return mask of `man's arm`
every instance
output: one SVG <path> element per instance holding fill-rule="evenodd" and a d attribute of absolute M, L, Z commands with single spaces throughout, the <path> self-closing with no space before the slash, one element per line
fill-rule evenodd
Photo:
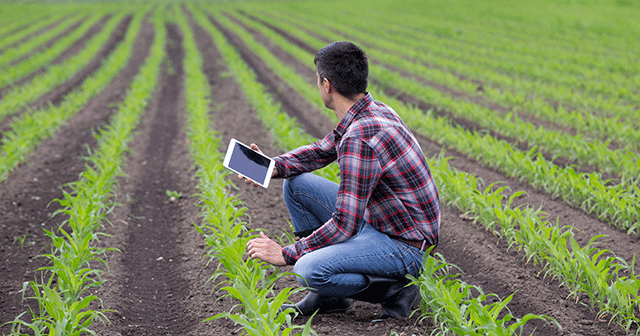
<path fill-rule="evenodd" d="M 335 146 L 335 137 L 333 133 L 329 133 L 326 137 L 308 145 L 302 146 L 274 158 L 278 172 L 274 177 L 281 178 L 287 178 L 295 176 L 305 172 L 310 172 L 324 167 L 336 160 L 337 154 Z"/>
<path fill-rule="evenodd" d="M 380 178 L 382 171 L 379 161 L 373 149 L 361 139 L 346 139 L 342 142 L 338 162 L 340 166 L 340 185 L 337 196 L 336 209 L 331 219 L 309 236 L 302 239 L 292 245 L 287 246 L 282 250 L 287 264 L 293 264 L 303 255 L 322 247 L 342 242 L 355 235 L 358 231 L 359 225 L 364 217 L 368 201 Z"/>
<path fill-rule="evenodd" d="M 304 172 L 310 172 L 324 167 L 332 162 L 336 160 L 336 151 L 334 143 L 334 134 L 332 133 L 324 138 L 306 146 L 302 146 L 276 157 L 271 158 L 275 161 L 275 166 L 272 174 L 272 178 L 287 178 L 298 175 Z M 250 180 L 238 174 L 239 179 L 244 179 L 248 185 L 253 183 L 254 187 L 259 185 Z M 252 143 L 249 147 L 261 153 L 263 153 L 256 144 Z"/>

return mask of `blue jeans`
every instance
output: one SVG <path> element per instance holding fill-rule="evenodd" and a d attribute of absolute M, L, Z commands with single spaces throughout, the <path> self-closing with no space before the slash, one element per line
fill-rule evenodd
<path fill-rule="evenodd" d="M 390 278 L 403 279 L 408 273 L 418 278 L 422 265 L 424 251 L 396 240 L 378 231 L 363 221 L 358 233 L 344 242 L 324 247 L 304 255 L 295 263 L 294 272 L 299 275 L 298 280 L 302 286 L 306 286 L 318 293 L 331 296 L 348 297 L 365 289 L 368 283 L 364 274 L 376 275 Z M 335 208 L 338 186 L 337 184 L 316 175 L 305 173 L 284 181 L 284 199 L 291 216 L 295 234 L 307 234 L 318 228 L 331 218 Z"/>

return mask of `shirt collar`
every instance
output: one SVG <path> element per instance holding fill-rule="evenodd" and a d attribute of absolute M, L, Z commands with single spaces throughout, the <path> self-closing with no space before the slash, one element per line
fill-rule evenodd
<path fill-rule="evenodd" d="M 371 94 L 367 92 L 364 97 L 360 99 L 349 109 L 345 115 L 338 124 L 334 130 L 340 137 L 343 136 L 347 129 L 353 121 L 356 115 L 361 111 L 368 107 L 373 101 Z"/>

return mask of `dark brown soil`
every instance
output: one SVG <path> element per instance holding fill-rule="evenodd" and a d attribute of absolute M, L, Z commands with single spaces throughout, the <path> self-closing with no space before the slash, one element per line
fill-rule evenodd
<path fill-rule="evenodd" d="M 218 313 L 230 311 L 236 302 L 222 296 L 223 292 L 207 281 L 218 265 L 203 259 L 204 241 L 192 225 L 201 221 L 196 201 L 192 165 L 184 131 L 184 112 L 182 32 L 175 26 L 167 25 L 167 58 L 156 92 L 139 126 L 126 167 L 127 177 L 120 180 L 117 200 L 122 204 L 109 216 L 112 224 L 103 230 L 112 236 L 102 239 L 102 244 L 120 249 L 107 255 L 110 273 L 104 275 L 106 282 L 95 292 L 104 304 L 110 323 L 106 325 L 96 323 L 93 328 L 98 335 L 235 335 L 238 328 L 230 319 L 200 322 Z M 43 144 L 0 188 L 0 271 L 0 324 L 9 321 L 27 308 L 21 301 L 22 281 L 34 280 L 36 267 L 44 265 L 44 260 L 30 258 L 46 251 L 47 240 L 41 228 L 53 229 L 63 218 L 49 218 L 57 203 L 47 204 L 61 195 L 59 186 L 76 179 L 83 166 L 82 155 L 96 143 L 90 129 L 106 124 L 113 110 L 108 106 L 122 100 L 126 88 L 147 55 L 154 29 L 147 23 L 138 39 L 132 60 L 119 78 L 67 124 L 58 134 Z M 564 329 L 560 332 L 553 325 L 537 322 L 528 324 L 524 334 L 549 335 L 627 335 L 621 328 L 596 319 L 596 313 L 566 297 L 569 292 L 555 280 L 538 276 L 541 267 L 523 262 L 524 254 L 508 247 L 493 234 L 464 219 L 456 208 L 444 207 L 439 252 L 464 272 L 462 279 L 502 298 L 515 293 L 509 306 L 516 317 L 529 313 L 546 314 L 557 319 Z M 227 68 L 211 37 L 200 27 L 193 25 L 198 46 L 204 61 L 203 69 L 211 85 L 211 119 L 221 138 L 221 152 L 232 136 L 246 143 L 257 143 L 268 156 L 282 153 L 261 123 Z M 525 190 L 529 194 L 517 199 L 517 203 L 540 207 L 561 224 L 576 226 L 579 241 L 583 244 L 596 234 L 608 233 L 603 246 L 628 260 L 640 250 L 637 240 L 558 200 L 449 150 L 450 162 L 455 168 L 475 174 L 487 183 L 502 181 L 513 190 Z M 428 322 L 419 322 L 416 317 L 372 323 L 379 313 L 379 306 L 356 301 L 347 313 L 316 316 L 311 324 L 319 335 L 390 335 L 393 330 L 402 336 L 430 334 L 433 328 Z M 233 33 L 223 29 L 224 33 L 290 116 L 294 117 L 314 136 L 322 136 L 336 125 L 310 105 L 276 75 Z M 274 180 L 268 189 L 249 187 L 237 182 L 239 189 L 233 191 L 247 206 L 251 228 L 259 228 L 274 239 L 288 228 L 288 214 L 282 196 L 282 180 Z M 267 44 L 273 53 L 314 84 L 314 69 L 297 61 L 278 48 Z M 439 153 L 443 146 L 417 134 L 423 150 L 430 156 Z M 278 282 L 278 289 L 299 286 L 292 276 Z M 184 196 L 172 203 L 166 194 L 167 190 L 182 192 Z M 24 247 L 13 239 L 26 235 Z M 301 299 L 305 293 L 296 293 L 292 300 Z M 260 42 L 264 37 L 252 32 Z"/>
<path fill-rule="evenodd" d="M 201 36 L 207 36 L 201 31 L 197 29 L 198 41 L 205 39 L 205 43 L 200 43 L 200 50 L 206 55 L 205 59 L 216 60 L 215 64 L 206 64 L 205 69 L 210 81 L 214 83 L 212 88 L 216 103 L 225 102 L 222 109 L 215 111 L 214 118 L 215 128 L 221 132 L 223 144 L 227 144 L 231 137 L 235 137 L 239 140 L 248 143 L 255 142 L 267 155 L 276 155 L 282 151 L 273 145 L 273 141 L 256 118 L 255 113 L 239 94 L 240 90 L 231 78 L 221 78 L 220 74 L 228 71 L 216 49 L 211 43 Z M 386 335 L 392 330 L 403 332 L 419 334 L 423 328 L 414 326 L 415 319 L 410 321 L 398 320 L 391 320 L 375 324 L 370 323 L 378 314 L 378 308 L 374 305 L 357 301 L 354 307 L 345 314 L 332 314 L 325 316 L 319 316 L 314 319 L 314 329 L 321 335 Z M 253 219 L 250 227 L 263 229 L 267 235 L 275 238 L 288 228 L 287 224 L 288 214 L 282 196 L 282 180 L 274 180 L 268 189 L 247 187 L 241 184 L 238 195 L 245 203 L 249 210 L 249 216 Z M 298 287 L 297 281 L 292 277 L 283 280 L 278 289 L 286 287 Z M 296 100 L 292 90 L 283 90 L 284 95 L 289 95 L 288 100 Z M 313 114 L 300 109 L 297 113 L 307 117 Z M 301 299 L 305 293 L 299 293 L 294 296 L 294 301 Z M 292 271 L 292 267 L 285 267 L 284 271 Z M 250 55 L 244 48 L 242 54 Z M 274 86 L 284 83 L 268 83 Z M 302 319 L 296 323 L 304 323 L 306 319 Z M 326 121 L 322 127 L 327 126 Z"/>
<path fill-rule="evenodd" d="M 588 310 L 582 304 L 563 299 L 569 294 L 555 282 L 538 277 L 539 268 L 523 262 L 524 255 L 509 250 L 491 234 L 462 219 L 458 211 L 451 208 L 445 208 L 442 228 L 445 239 L 441 245 L 441 251 L 449 261 L 460 266 L 465 273 L 464 279 L 472 284 L 480 285 L 485 291 L 496 293 L 503 298 L 517 291 L 510 306 L 515 316 L 521 316 L 527 313 L 547 314 L 559 320 L 564 328 L 564 335 L 574 333 L 587 335 L 624 334 L 618 327 L 609 327 L 606 323 L 595 321 L 595 313 Z M 451 162 L 454 167 L 473 173 L 483 178 L 487 184 L 496 181 L 504 181 L 515 190 L 526 190 L 530 196 L 518 199 L 519 204 L 529 203 L 533 206 L 544 205 L 543 210 L 547 210 L 552 217 L 579 219 L 577 223 L 561 222 L 561 225 L 573 225 L 582 230 L 592 229 L 583 235 L 577 235 L 583 244 L 592 236 L 605 231 L 616 237 L 608 240 L 606 247 L 618 253 L 629 261 L 631 254 L 638 250 L 634 239 L 568 206 L 560 200 L 555 200 L 501 174 L 469 160 L 457 153 L 448 153 L 455 157 Z M 442 146 L 420 137 L 421 146 L 430 156 L 439 153 Z M 559 332 L 551 325 L 541 325 L 538 322 L 536 334 L 555 335 Z M 230 39 L 238 47 L 244 59 L 251 58 L 251 51 L 231 35 Z M 297 112 L 306 115 L 298 121 L 304 125 L 309 115 L 321 113 L 308 109 Z M 278 56 L 290 63 L 290 58 L 283 56 L 283 52 L 269 44 L 265 44 Z M 314 78 L 313 70 L 308 70 L 303 76 Z M 278 98 L 295 92 L 282 90 Z M 264 228 L 269 223 L 261 223 L 257 225 Z M 284 83 L 268 83 L 276 87 Z M 247 138 L 245 142 L 257 142 Z M 257 36 L 259 41 L 265 38 Z M 618 248 L 617 243 L 623 244 Z M 277 151 L 271 155 L 278 155 Z M 261 78 L 268 77 L 262 74 Z"/>
<path fill-rule="evenodd" d="M 79 27 L 82 23 L 88 19 L 86 16 L 81 18 L 63 31 L 46 42 L 32 50 L 30 55 L 28 54 L 16 59 L 10 63 L 10 66 L 13 66 L 27 59 L 32 55 L 43 51 L 49 48 L 59 40 L 63 37 L 69 34 L 74 30 Z"/>
<path fill-rule="evenodd" d="M 112 15 L 107 15 L 87 31 L 80 39 L 75 42 L 66 50 L 50 63 L 54 65 L 59 64 L 81 51 L 90 39 L 102 30 L 103 26 Z M 128 17 L 122 21 L 118 27 L 114 32 L 101 52 L 104 55 L 111 50 L 116 43 L 122 39 L 122 32 L 125 31 L 132 17 Z M 19 87 L 29 82 L 39 75 L 46 71 L 46 67 L 42 67 L 12 84 L 6 87 L 0 89 L 0 99 L 6 95 L 14 87 Z M 43 104 L 60 96 L 60 92 L 68 91 L 74 85 L 61 85 L 46 96 L 43 96 L 29 107 L 36 108 L 43 105 Z M 85 68 L 89 70 L 97 68 L 100 58 L 97 58 Z M 77 84 L 78 78 L 84 78 L 82 69 L 76 77 L 68 82 L 68 84 Z"/>
<path fill-rule="evenodd" d="M 439 108 L 435 105 L 425 100 L 418 94 L 393 88 L 385 88 L 385 92 L 389 95 L 395 97 L 404 102 L 418 107 L 424 111 L 433 110 L 437 115 L 451 120 L 454 124 L 472 132 L 480 132 L 489 134 L 497 139 L 509 142 L 515 147 L 523 151 L 529 151 L 534 145 L 504 135 L 498 131 L 486 129 L 475 122 L 456 115 L 450 111 Z M 432 88 L 455 99 L 468 101 L 504 115 L 511 113 L 512 109 L 490 101 L 479 95 L 473 95 L 467 94 L 389 65 L 380 63 L 375 60 L 370 60 L 371 63 L 398 73 L 402 76 Z M 598 168 L 587 165 L 581 164 L 576 160 L 571 160 L 561 156 L 557 156 L 545 150 L 538 150 L 546 159 L 561 167 L 574 166 L 577 171 L 585 173 L 600 172 Z M 539 119 L 529 114 L 520 114 L 519 116 L 522 120 L 535 126 L 556 131 L 560 131 L 575 135 L 576 129 L 569 129 L 559 125 Z M 284 31 L 255 16 L 242 11 L 238 11 L 243 15 L 266 26 L 284 36 L 292 43 L 308 51 L 314 53 L 308 45 Z M 428 67 L 434 66 L 411 59 L 407 60 Z M 603 179 L 612 179 L 617 177 L 611 174 L 603 174 Z M 370 82 L 380 86 L 380 82 L 371 77 Z M 333 30 L 333 32 L 349 37 L 348 33 Z M 305 31 L 316 37 L 326 40 L 321 36 L 309 31 Z M 482 83 L 477 82 L 479 92 L 482 88 Z M 616 150 L 616 145 L 611 143 L 610 148 Z M 363 47 L 374 45 L 374 43 L 366 43 Z"/>
<path fill-rule="evenodd" d="M 332 129 L 327 127 L 321 131 L 316 125 L 323 125 L 318 118 L 322 114 L 303 114 L 298 112 L 302 110 L 313 109 L 310 104 L 300 97 L 296 95 L 280 95 L 280 101 L 284 110 L 290 115 L 299 120 L 304 119 L 301 124 L 304 128 L 305 132 L 317 138 L 322 138 Z M 241 55 L 245 62 L 253 68 L 257 75 L 258 80 L 268 88 L 271 94 L 276 95 L 280 92 L 291 92 L 293 89 L 287 84 L 277 80 L 277 76 L 270 72 L 262 60 L 257 56 L 251 53 L 241 51 Z M 212 23 L 226 35 L 230 39 L 230 43 L 237 47 L 241 43 L 239 39 L 236 35 L 231 33 L 224 27 L 219 24 L 215 19 L 211 18 Z"/>
<path fill-rule="evenodd" d="M 183 60 L 182 37 L 177 27 L 171 25 L 167 27 L 168 36 L 167 51 L 168 58 L 160 81 L 161 85 L 148 109 L 135 141 L 132 145 L 133 153 L 127 166 L 127 177 L 122 183 L 121 198 L 125 201 L 124 207 L 116 212 L 113 231 L 110 245 L 118 246 L 122 252 L 113 256 L 109 262 L 112 268 L 109 285 L 104 286 L 107 307 L 119 311 L 110 317 L 114 323 L 100 333 L 104 335 L 114 333 L 121 335 L 187 335 L 195 323 L 204 317 L 195 315 L 183 304 L 188 301 L 191 288 L 191 272 L 183 267 L 190 258 L 198 259 L 196 252 L 182 250 L 185 244 L 193 243 L 192 247 L 202 245 L 198 240 L 186 239 L 185 229 L 190 227 L 190 219 L 198 214 L 186 197 L 194 193 L 193 182 L 185 179 L 189 174 L 190 164 L 183 127 L 182 104 Z M 170 203 L 166 190 L 184 192 L 185 198 Z"/>
<path fill-rule="evenodd" d="M 65 15 L 65 17 L 63 17 L 40 29 L 39 30 L 25 36 L 25 37 L 18 41 L 2 49 L 0 49 L 0 54 L 1 54 L 5 51 L 27 41 L 32 38 L 43 33 L 44 32 L 56 26 L 67 19 L 71 15 Z M 20 29 L 26 28 L 26 26 L 19 28 Z"/>
<path fill-rule="evenodd" d="M 630 236 L 598 220 L 595 215 L 587 215 L 582 210 L 571 207 L 559 199 L 553 199 L 548 195 L 512 178 L 508 178 L 502 173 L 494 169 L 483 166 L 450 148 L 446 148 L 448 156 L 452 157 L 451 164 L 457 169 L 471 173 L 482 178 L 486 185 L 496 182 L 503 182 L 502 185 L 507 185 L 513 192 L 523 190 L 527 192 L 528 197 L 520 197 L 515 201 L 515 205 L 523 205 L 527 204 L 533 207 L 545 205 L 544 209 L 553 218 L 557 217 L 575 219 L 575 223 L 559 223 L 563 225 L 570 225 L 577 228 L 578 241 L 584 243 L 582 236 L 591 237 L 598 234 L 615 235 L 614 241 L 629 241 L 631 245 L 623 245 L 620 250 L 612 250 L 627 260 L 631 260 L 634 254 L 640 252 L 640 248 L 634 247 L 638 239 Z M 273 44 L 268 43 L 267 39 L 255 31 L 251 30 L 257 40 L 269 47 L 272 52 L 286 63 L 293 66 L 302 76 L 309 78 L 308 83 L 315 84 L 315 72 L 310 66 L 302 64 Z M 427 137 L 417 134 L 422 143 L 421 146 L 428 156 L 434 156 L 439 154 L 443 146 L 427 139 Z M 475 124 L 464 124 L 469 129 L 481 131 Z M 423 103 L 419 107 L 424 111 L 431 109 L 431 105 Z M 407 97 L 403 102 L 412 103 Z M 447 111 L 441 111 L 445 117 Z"/>
<path fill-rule="evenodd" d="M 87 146 L 92 147 L 96 144 L 94 131 L 106 124 L 114 109 L 113 105 L 122 101 L 129 83 L 148 54 L 153 28 L 150 24 L 145 24 L 140 33 L 130 62 L 106 90 L 93 99 L 52 138 L 44 142 L 29 158 L 28 163 L 18 167 L 0 187 L 0 265 L 0 270 L 3 275 L 0 279 L 0 324 L 11 320 L 28 307 L 21 303 L 22 282 L 35 280 L 37 268 L 45 265 L 45 258 L 32 259 L 38 255 L 49 252 L 50 239 L 44 235 L 43 229 L 50 230 L 58 226 L 63 219 L 63 216 L 51 217 L 52 213 L 59 208 L 58 204 L 52 201 L 63 196 L 60 186 L 78 180 L 78 174 L 84 170 L 83 156 L 87 155 Z M 23 246 L 15 239 L 25 236 L 25 241 Z M 0 332 L 7 332 L 9 327 L 1 327 Z"/>

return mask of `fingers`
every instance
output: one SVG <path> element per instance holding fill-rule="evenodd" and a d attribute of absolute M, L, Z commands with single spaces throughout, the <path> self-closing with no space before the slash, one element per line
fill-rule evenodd
<path fill-rule="evenodd" d="M 261 251 L 265 249 L 266 245 L 265 243 L 268 239 L 264 233 L 260 231 L 260 237 L 254 238 L 250 240 L 247 244 L 247 251 L 250 257 L 252 258 L 256 258 L 256 257 Z"/>
<path fill-rule="evenodd" d="M 251 143 L 250 148 L 261 153 L 263 152 L 259 149 L 259 148 L 255 143 Z"/>
<path fill-rule="evenodd" d="M 258 248 L 265 247 L 270 240 L 261 230 L 260 235 L 260 237 L 257 237 L 250 240 L 247 244 L 247 249 L 249 250 Z"/>
<path fill-rule="evenodd" d="M 254 238 L 250 240 L 247 244 L 247 252 L 250 258 L 255 259 L 259 259 L 276 266 L 281 266 L 286 265 L 286 261 L 284 259 L 282 255 L 282 249 L 280 245 L 269 238 L 263 233 L 265 232 L 260 232 L 259 237 Z"/>
<path fill-rule="evenodd" d="M 268 252 L 267 246 L 261 241 L 252 241 L 249 247 L 248 245 L 247 252 L 248 256 L 252 259 L 258 259 L 265 260 L 267 256 Z"/>
<path fill-rule="evenodd" d="M 255 187 L 259 186 L 259 184 L 254 182 L 250 179 L 240 174 L 238 174 L 237 177 L 241 180 L 245 180 L 245 184 L 250 185 L 248 184 L 253 184 L 254 188 Z"/>

